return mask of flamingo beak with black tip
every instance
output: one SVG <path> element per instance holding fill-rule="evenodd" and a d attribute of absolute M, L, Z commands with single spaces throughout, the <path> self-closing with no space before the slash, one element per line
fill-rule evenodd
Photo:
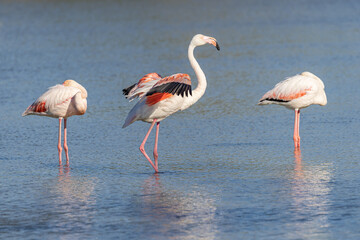
<path fill-rule="evenodd" d="M 215 46 L 218 51 L 220 51 L 220 47 L 218 43 L 215 38 L 211 37 L 205 37 L 204 40 L 208 43 Z"/>

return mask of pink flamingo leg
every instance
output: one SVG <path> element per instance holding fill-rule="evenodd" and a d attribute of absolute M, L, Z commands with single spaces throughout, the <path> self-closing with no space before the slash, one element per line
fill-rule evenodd
<path fill-rule="evenodd" d="M 63 164 L 62 163 L 61 156 L 62 151 L 61 142 L 61 124 L 62 118 L 59 118 L 59 128 L 58 143 L 58 147 L 57 145 L 58 149 L 59 161 L 59 165 Z"/>
<path fill-rule="evenodd" d="M 157 168 L 149 157 L 145 151 L 144 147 L 148 137 L 150 133 L 156 122 L 156 119 L 154 119 L 144 139 L 142 143 L 139 148 L 140 150 L 152 166 L 154 168 L 155 172 L 158 172 L 158 169 Z"/>
<path fill-rule="evenodd" d="M 296 141 L 297 131 L 296 133 L 297 127 L 297 111 L 295 108 L 295 112 L 294 127 L 294 133 L 293 138 L 295 146 L 296 148 Z"/>
<path fill-rule="evenodd" d="M 67 120 L 68 119 L 64 118 L 64 142 L 63 144 L 66 155 L 66 166 L 69 166 L 69 157 L 68 152 L 67 137 Z"/>
<path fill-rule="evenodd" d="M 160 122 L 157 122 L 156 133 L 155 141 L 154 150 L 153 152 L 154 158 L 156 169 L 158 169 L 158 155 L 157 148 L 158 142 L 159 128 Z"/>
<path fill-rule="evenodd" d="M 300 111 L 299 109 L 295 109 L 295 114 L 294 131 L 294 144 L 295 148 L 299 148 L 300 146 L 300 138 L 299 131 L 300 115 Z"/>
<path fill-rule="evenodd" d="M 298 146 L 300 149 L 300 136 L 299 132 L 300 118 L 300 110 L 298 110 L 298 117 L 297 126 L 298 140 Z"/>

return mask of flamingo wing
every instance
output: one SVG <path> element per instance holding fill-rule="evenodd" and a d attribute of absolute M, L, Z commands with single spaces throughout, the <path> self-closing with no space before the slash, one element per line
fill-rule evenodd
<path fill-rule="evenodd" d="M 187 74 L 178 73 L 164 78 L 159 81 L 147 92 L 146 97 L 146 103 L 147 105 L 151 105 L 156 104 L 156 103 L 172 96 L 177 95 L 182 97 L 190 95 L 192 95 L 191 80 L 189 75 Z"/>
<path fill-rule="evenodd" d="M 131 101 L 138 97 L 139 98 L 141 99 L 158 81 L 162 79 L 162 78 L 159 74 L 155 73 L 149 73 L 144 76 L 136 83 L 127 88 L 123 89 L 123 93 L 128 100 Z"/>
<path fill-rule="evenodd" d="M 279 83 L 271 90 L 264 94 L 264 96 L 259 100 L 259 104 L 267 104 L 272 102 L 283 103 L 289 102 L 304 96 L 313 91 L 317 88 L 313 83 L 313 79 L 309 77 L 302 75 L 295 75 L 297 76 L 290 77 Z"/>
<path fill-rule="evenodd" d="M 184 99 L 185 94 L 187 96 L 192 95 L 191 80 L 189 75 L 185 74 L 178 73 L 164 78 L 158 81 L 146 94 L 131 110 L 128 115 L 123 126 L 123 129 L 135 121 L 140 119 L 146 121 L 156 111 L 160 111 L 161 114 L 157 113 L 156 118 L 162 119 L 175 112 L 180 109 Z M 165 111 L 161 110 L 165 105 L 155 105 L 159 103 L 164 100 L 175 96 L 181 96 L 175 101 L 171 101 L 167 103 L 171 105 L 170 110 L 168 109 Z"/>
<path fill-rule="evenodd" d="M 61 117 L 61 112 L 64 112 L 64 116 L 65 115 L 67 108 L 70 104 L 71 100 L 77 93 L 81 94 L 81 90 L 77 88 L 69 86 L 65 86 L 59 84 L 49 88 L 44 94 L 43 94 L 32 104 L 30 105 L 22 115 L 23 116 L 32 114 L 39 115 L 45 115 L 57 117 Z"/>

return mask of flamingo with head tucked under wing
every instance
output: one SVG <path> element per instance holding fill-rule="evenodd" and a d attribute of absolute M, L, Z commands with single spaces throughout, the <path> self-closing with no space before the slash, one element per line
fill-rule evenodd
<path fill-rule="evenodd" d="M 159 125 L 161 121 L 170 115 L 180 110 L 187 109 L 201 98 L 205 92 L 207 84 L 205 75 L 194 56 L 194 51 L 195 47 L 207 44 L 212 44 L 219 50 L 220 50 L 219 46 L 215 38 L 205 36 L 201 34 L 197 34 L 192 39 L 188 48 L 188 57 L 191 65 L 194 70 L 198 80 L 198 85 L 196 89 L 192 90 L 191 85 L 191 80 L 189 75 L 180 73 L 162 78 L 158 73 L 151 73 L 146 75 L 135 84 L 123 90 L 124 95 L 129 99 L 132 100 L 138 96 L 139 100 L 136 105 L 132 108 L 127 117 L 123 126 L 124 128 L 136 121 L 139 120 L 151 123 L 151 125 L 144 139 L 140 146 L 140 150 L 155 170 L 155 172 L 158 172 L 158 154 L 157 149 L 159 130 Z M 157 125 L 156 130 L 155 143 L 153 152 L 154 158 L 154 163 L 149 157 L 145 151 L 144 146 L 151 131 L 156 122 Z"/>
<path fill-rule="evenodd" d="M 258 105 L 277 104 L 282 105 L 290 109 L 295 109 L 294 136 L 293 136 L 295 148 L 299 148 L 300 146 L 299 126 L 300 116 L 300 109 L 305 108 L 313 104 L 317 104 L 323 106 L 327 104 L 327 99 L 324 88 L 324 84 L 320 78 L 309 72 L 304 72 L 300 74 L 289 78 L 288 78 L 283 81 L 278 83 L 274 88 L 266 93 L 259 101 Z"/>
<path fill-rule="evenodd" d="M 35 115 L 51 117 L 60 119 L 59 120 L 58 153 L 59 155 L 59 165 L 63 164 L 62 163 L 61 156 L 62 151 L 61 142 L 61 122 L 64 118 L 64 142 L 63 144 L 66 156 L 66 165 L 69 165 L 69 160 L 67 140 L 67 118 L 74 115 L 81 115 L 85 114 L 87 107 L 87 93 L 86 89 L 74 80 L 67 80 L 61 85 L 59 84 L 49 88 L 49 90 L 43 94 L 31 105 L 30 105 L 22 115 L 22 116 L 31 115 Z"/>

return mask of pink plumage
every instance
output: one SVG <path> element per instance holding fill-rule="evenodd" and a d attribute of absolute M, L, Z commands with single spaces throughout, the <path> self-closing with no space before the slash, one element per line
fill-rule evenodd
<path fill-rule="evenodd" d="M 158 74 L 156 73 L 149 73 L 142 77 L 138 82 L 139 83 L 134 84 L 127 88 L 123 89 L 123 93 L 128 100 L 131 101 L 138 97 L 138 98 L 142 98 L 153 86 L 155 84 L 160 80 L 163 78 Z"/>
<path fill-rule="evenodd" d="M 157 146 L 160 120 L 161 121 L 177 111 L 186 109 L 199 100 L 204 93 L 207 85 L 205 75 L 196 60 L 193 54 L 194 48 L 208 43 L 214 45 L 218 50 L 220 49 L 215 39 L 210 37 L 199 34 L 195 35 L 190 43 L 188 50 L 188 55 L 190 63 L 194 70 L 198 78 L 198 87 L 192 92 L 191 84 L 191 80 L 188 74 L 179 73 L 163 78 L 157 73 L 149 73 L 139 80 L 137 84 L 134 84 L 127 88 L 123 89 L 123 93 L 130 101 L 137 97 L 140 98 L 136 105 L 132 108 L 127 117 L 123 126 L 125 128 L 137 120 L 152 123 L 140 147 L 140 150 L 155 170 L 155 172 L 158 172 L 158 161 Z M 154 151 L 154 157 L 155 163 L 149 158 L 145 151 L 144 146 L 149 135 L 156 122 L 157 123 Z"/>
<path fill-rule="evenodd" d="M 295 109 L 294 139 L 295 148 L 300 147 L 299 125 L 300 117 L 300 109 L 305 108 L 311 105 L 316 104 L 323 106 L 327 104 L 327 100 L 324 88 L 324 84 L 320 78 L 313 74 L 309 72 L 304 72 L 300 74 L 289 78 L 275 85 L 275 87 L 266 93 L 264 95 L 259 101 L 258 105 L 276 104 L 284 106 L 290 109 Z"/>
<path fill-rule="evenodd" d="M 40 96 L 37 100 L 26 109 L 22 116 L 30 115 L 34 115 L 45 116 L 59 119 L 59 139 L 58 143 L 59 163 L 61 166 L 61 154 L 62 150 L 61 145 L 61 120 L 64 119 L 64 149 L 66 154 L 67 164 L 69 166 L 69 161 L 67 141 L 66 124 L 67 118 L 74 115 L 81 115 L 85 114 L 87 107 L 87 92 L 85 88 L 73 80 L 67 80 L 61 85 L 59 84 L 49 88 L 45 93 Z"/>
<path fill-rule="evenodd" d="M 139 96 L 140 100 L 129 113 L 124 123 L 123 128 L 138 120 L 140 120 L 151 123 L 155 117 L 159 121 L 180 110 L 186 100 L 190 100 L 192 93 L 190 76 L 187 74 L 178 73 L 161 79 L 152 80 L 151 84 L 153 84 L 152 88 L 147 88 L 147 84 L 136 90 L 143 93 Z"/>

